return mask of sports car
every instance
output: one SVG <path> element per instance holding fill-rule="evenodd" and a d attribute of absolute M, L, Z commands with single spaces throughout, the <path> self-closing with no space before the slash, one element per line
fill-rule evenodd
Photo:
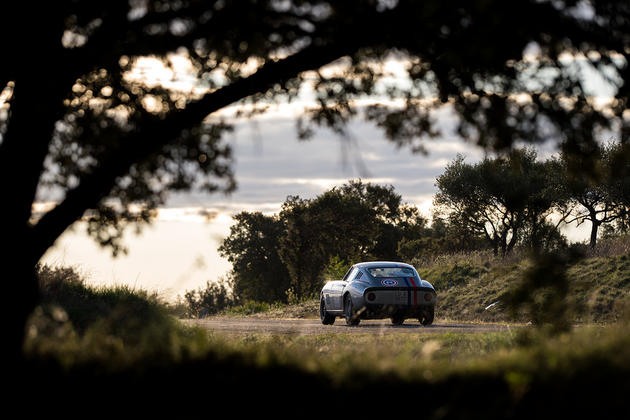
<path fill-rule="evenodd" d="M 323 324 L 330 325 L 335 322 L 336 317 L 344 317 L 347 325 L 358 325 L 361 319 L 376 319 L 391 318 L 393 325 L 402 325 L 407 318 L 417 318 L 422 325 L 428 326 L 433 323 L 436 301 L 436 291 L 430 283 L 421 279 L 414 267 L 408 264 L 397 262 L 366 262 L 353 265 L 341 281 L 328 281 L 322 289 L 320 297 L 320 316 Z"/>

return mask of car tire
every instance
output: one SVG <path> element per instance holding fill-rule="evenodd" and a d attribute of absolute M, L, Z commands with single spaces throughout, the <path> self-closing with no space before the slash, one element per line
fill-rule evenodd
<path fill-rule="evenodd" d="M 423 312 L 423 316 L 419 318 L 419 322 L 424 326 L 428 326 L 432 324 L 434 320 L 434 308 L 430 308 Z"/>
<path fill-rule="evenodd" d="M 353 326 L 357 326 L 360 322 L 360 320 L 355 312 L 352 304 L 352 300 L 348 294 L 344 298 L 344 314 L 347 325 Z"/>
<path fill-rule="evenodd" d="M 403 325 L 403 324 L 405 320 L 404 316 L 396 315 L 391 318 L 391 321 L 394 326 L 395 325 L 400 326 L 398 325 Z"/>
<path fill-rule="evenodd" d="M 326 307 L 325 299 L 323 297 L 320 302 L 320 316 L 322 324 L 326 325 L 330 325 L 334 324 L 335 320 L 335 316 L 334 316 L 327 312 Z"/>

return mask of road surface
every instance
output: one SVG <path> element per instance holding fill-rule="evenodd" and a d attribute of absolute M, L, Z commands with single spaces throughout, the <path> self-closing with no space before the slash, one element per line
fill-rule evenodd
<path fill-rule="evenodd" d="M 437 322 L 430 326 L 426 327 L 413 320 L 407 320 L 402 326 L 393 326 L 389 320 L 362 320 L 360 325 L 351 327 L 346 325 L 343 319 L 337 319 L 334 325 L 322 325 L 318 319 L 269 319 L 247 318 L 231 318 L 210 317 L 212 318 L 182 320 L 185 324 L 198 326 L 211 331 L 230 333 L 259 333 L 317 335 L 317 334 L 342 333 L 398 334 L 403 333 L 443 333 L 447 332 L 460 333 L 480 333 L 508 331 L 518 327 L 500 324 L 472 324 Z"/>

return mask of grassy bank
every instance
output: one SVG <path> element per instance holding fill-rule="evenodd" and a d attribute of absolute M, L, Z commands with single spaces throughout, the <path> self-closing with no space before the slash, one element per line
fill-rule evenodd
<path fill-rule="evenodd" d="M 436 317 L 438 321 L 447 320 L 477 322 L 528 322 L 526 315 L 513 320 L 503 304 L 505 297 L 512 287 L 520 282 L 524 273 L 532 263 L 526 256 L 505 260 L 498 259 L 486 254 L 461 254 L 442 258 L 426 265 L 416 265 L 421 277 L 431 282 L 435 287 L 438 294 Z M 618 256 L 590 257 L 568 267 L 567 274 L 571 280 L 569 293 L 567 299 L 573 311 L 573 320 L 577 323 L 611 323 L 626 317 L 630 306 L 630 256 L 625 255 Z M 319 303 L 315 298 L 296 304 L 264 304 L 249 302 L 228 309 L 218 314 L 222 316 L 247 316 L 263 318 L 319 318 Z"/>
<path fill-rule="evenodd" d="M 442 319 L 481 321 L 506 321 L 510 319 L 504 304 L 509 290 L 520 283 L 526 270 L 534 263 L 526 256 L 503 260 L 495 258 L 487 254 L 471 254 L 469 255 L 445 256 L 430 264 L 417 266 L 420 275 L 433 283 L 439 296 L 437 316 Z M 569 289 L 566 297 L 573 314 L 574 321 L 580 323 L 603 323 L 615 322 L 624 317 L 630 297 L 630 255 L 588 257 L 568 266 Z M 517 321 L 528 322 L 527 317 L 520 317 Z"/>

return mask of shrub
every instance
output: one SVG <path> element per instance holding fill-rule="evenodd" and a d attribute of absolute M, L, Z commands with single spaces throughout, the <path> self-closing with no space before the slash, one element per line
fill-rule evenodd
<path fill-rule="evenodd" d="M 117 286 L 112 288 L 87 286 L 76 268 L 40 266 L 38 272 L 41 289 L 41 304 L 34 312 L 29 321 L 25 346 L 26 353 L 32 357 L 51 357 L 65 364 L 94 361 L 105 361 L 123 365 L 142 359 L 153 360 L 157 363 L 166 360 L 176 360 L 184 355 L 200 354 L 207 350 L 207 337 L 194 330 L 181 326 L 168 312 L 164 304 L 157 295 L 123 286 Z"/>
<path fill-rule="evenodd" d="M 265 312 L 268 312 L 276 306 L 265 302 L 260 302 L 252 300 L 249 300 L 244 302 L 239 305 L 228 308 L 227 313 L 238 315 L 248 315 Z"/>
<path fill-rule="evenodd" d="M 184 298 L 187 305 L 186 316 L 194 318 L 203 317 L 220 312 L 238 303 L 232 292 L 231 284 L 223 278 L 220 278 L 218 282 L 207 282 L 205 288 L 201 288 L 186 292 Z"/>

